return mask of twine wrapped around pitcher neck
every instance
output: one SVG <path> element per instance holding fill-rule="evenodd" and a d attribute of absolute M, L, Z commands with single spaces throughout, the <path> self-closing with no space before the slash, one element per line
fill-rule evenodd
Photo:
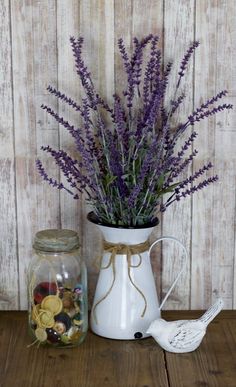
<path fill-rule="evenodd" d="M 98 323 L 95 311 L 98 305 L 107 298 L 111 291 L 114 285 L 116 277 L 116 273 L 115 260 L 117 255 L 125 255 L 127 260 L 128 272 L 128 276 L 131 283 L 134 288 L 139 292 L 142 297 L 144 301 L 144 308 L 140 317 L 144 317 L 146 311 L 147 305 L 147 301 L 145 296 L 143 293 L 133 281 L 130 272 L 132 268 L 138 268 L 142 262 L 142 258 L 141 254 L 149 249 L 150 245 L 148 241 L 139 244 L 131 245 L 124 244 L 118 243 L 111 243 L 105 240 L 103 242 L 103 251 L 111 254 L 108 261 L 107 265 L 103 266 L 101 263 L 100 269 L 103 270 L 108 269 L 110 266 L 112 269 L 113 277 L 111 286 L 102 298 L 98 301 L 96 303 L 93 308 L 93 313 L 96 323 Z M 137 265 L 132 264 L 131 260 L 133 255 L 138 255 L 139 261 Z"/>

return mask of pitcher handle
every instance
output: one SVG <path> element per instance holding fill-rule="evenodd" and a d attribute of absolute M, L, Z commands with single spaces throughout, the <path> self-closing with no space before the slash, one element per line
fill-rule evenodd
<path fill-rule="evenodd" d="M 176 278 L 165 296 L 161 303 L 160 308 L 161 309 L 169 296 L 184 270 L 187 263 L 188 254 L 186 249 L 184 245 L 177 239 L 173 237 L 172 237 L 165 236 L 158 239 L 154 242 L 153 242 L 148 251 L 149 258 L 152 249 L 156 244 L 164 240 L 171 240 L 176 242 L 183 248 L 184 252 L 184 262 L 182 263 L 182 267 Z"/>

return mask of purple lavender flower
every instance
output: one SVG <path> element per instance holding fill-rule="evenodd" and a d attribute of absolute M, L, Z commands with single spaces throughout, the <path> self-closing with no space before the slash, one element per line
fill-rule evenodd
<path fill-rule="evenodd" d="M 73 192 L 71 191 L 67 188 L 61 183 L 57 182 L 57 180 L 48 177 L 48 176 L 45 170 L 42 165 L 41 161 L 38 158 L 36 161 L 36 166 L 39 173 L 45 181 L 46 181 L 51 185 L 54 187 L 58 188 L 59 190 L 63 189 L 67 191 L 70 194 L 74 196 Z"/>
<path fill-rule="evenodd" d="M 186 97 L 184 93 L 182 94 L 175 100 L 171 100 L 172 109 L 171 110 L 171 117 L 174 114 L 181 104 L 185 98 Z"/>
<path fill-rule="evenodd" d="M 223 111 L 232 109 L 232 105 L 223 103 L 216 106 L 217 102 L 227 95 L 227 91 L 223 90 L 203 103 L 187 116 L 187 120 L 173 126 L 171 119 L 184 100 L 185 95 L 180 88 L 180 82 L 186 71 L 190 60 L 200 42 L 194 42 L 188 49 L 181 62 L 177 84 L 169 104 L 165 101 L 166 90 L 173 62 L 169 62 L 163 67 L 161 51 L 158 47 L 159 38 L 151 34 L 141 39 L 133 38 L 133 52 L 128 53 L 122 38 L 118 39 L 118 48 L 122 59 L 127 80 L 127 85 L 121 97 L 115 92 L 112 101 L 106 102 L 95 88 L 90 72 L 83 58 L 83 38 L 70 38 L 76 71 L 80 79 L 84 95 L 79 103 L 50 85 L 47 90 L 54 96 L 77 112 L 80 119 L 79 128 L 73 125 L 48 106 L 42 105 L 43 109 L 70 133 L 73 138 L 77 154 L 76 159 L 63 150 L 55 150 L 46 145 L 41 149 L 50 155 L 63 173 L 66 183 L 64 184 L 48 176 L 40 160 L 36 161 L 37 170 L 44 180 L 53 187 L 64 190 L 78 200 L 84 193 L 88 202 L 92 205 L 94 212 L 101 222 L 125 226 L 141 225 L 154 220 L 158 210 L 163 212 L 173 203 L 191 195 L 217 181 L 218 175 L 206 177 L 213 166 L 211 162 L 204 164 L 196 171 L 188 176 L 184 175 L 198 153 L 193 147 L 197 133 L 194 129 L 181 144 L 181 138 L 184 133 L 200 121 Z M 144 60 L 146 50 L 150 55 Z"/>
<path fill-rule="evenodd" d="M 199 45 L 200 44 L 199 41 L 195 41 L 189 48 L 184 56 L 184 57 L 181 62 L 179 74 L 179 79 L 177 84 L 177 88 L 178 88 L 182 77 L 183 77 L 187 68 L 189 61 L 195 50 Z"/>
<path fill-rule="evenodd" d="M 178 193 L 175 197 L 175 200 L 179 201 L 182 198 L 184 198 L 206 187 L 210 184 L 217 181 L 218 180 L 218 176 L 216 175 L 204 180 L 197 185 L 190 187 L 192 188 L 187 189 L 179 194 Z M 171 203 L 167 204 L 170 205 L 170 204 Z"/>
<path fill-rule="evenodd" d="M 57 98 L 62 100 L 62 101 L 67 103 L 68 105 L 73 107 L 76 111 L 80 111 L 81 113 L 81 107 L 74 101 L 72 99 L 49 85 L 47 88 L 48 91 L 52 94 L 56 96 Z"/>
<path fill-rule="evenodd" d="M 188 123 L 193 126 L 195 122 L 199 122 L 199 121 L 208 117 L 216 114 L 217 113 L 227 109 L 228 110 L 233 108 L 233 105 L 231 104 L 221 104 L 223 105 L 219 105 L 211 110 L 209 110 L 203 111 L 203 109 L 199 109 L 199 112 L 196 111 L 188 117 Z"/>

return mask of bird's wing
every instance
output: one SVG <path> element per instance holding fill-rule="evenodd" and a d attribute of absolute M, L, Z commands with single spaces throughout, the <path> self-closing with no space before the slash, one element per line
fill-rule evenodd
<path fill-rule="evenodd" d="M 204 324 L 199 321 L 191 321 L 193 322 L 187 321 L 183 321 L 171 332 L 168 338 L 169 344 L 175 348 L 182 349 L 183 349 L 189 346 L 193 346 L 197 343 L 200 343 L 206 332 Z"/>

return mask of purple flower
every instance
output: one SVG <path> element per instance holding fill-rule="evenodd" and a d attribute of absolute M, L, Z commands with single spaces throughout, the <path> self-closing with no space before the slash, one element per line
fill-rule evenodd
<path fill-rule="evenodd" d="M 45 181 L 46 181 L 51 185 L 54 187 L 58 188 L 59 190 L 63 189 L 67 191 L 70 194 L 74 196 L 73 192 L 71 191 L 67 188 L 61 183 L 57 182 L 57 180 L 48 177 L 48 176 L 45 170 L 42 165 L 41 161 L 38 158 L 36 161 L 36 166 L 39 173 Z"/>
<path fill-rule="evenodd" d="M 173 96 L 168 103 L 166 99 L 166 91 L 173 62 L 169 62 L 163 67 L 161 50 L 158 46 L 159 37 L 151 34 L 141 39 L 133 38 L 133 51 L 129 54 L 121 37 L 118 41 L 118 48 L 122 59 L 128 84 L 120 97 L 116 92 L 109 103 L 98 93 L 92 81 L 92 76 L 83 58 L 83 38 L 70 38 L 76 71 L 80 79 L 83 93 L 80 103 L 49 85 L 47 90 L 54 96 L 77 112 L 79 116 L 79 128 L 73 125 L 48 106 L 42 105 L 43 109 L 70 133 L 74 141 L 76 157 L 70 155 L 63 150 L 55 150 L 48 146 L 43 146 L 42 150 L 48 153 L 59 167 L 65 178 L 65 184 L 48 176 L 40 160 L 35 161 L 39 175 L 53 187 L 64 190 L 78 200 L 83 193 L 101 222 L 117 225 L 128 226 L 142 225 L 155 219 L 158 210 L 163 212 L 173 203 L 191 195 L 217 181 L 218 175 L 206 177 L 213 166 L 211 162 L 204 164 L 195 172 L 187 176 L 185 174 L 198 152 L 193 146 L 198 132 L 192 130 L 182 142 L 181 136 L 198 122 L 223 111 L 232 109 L 232 105 L 224 103 L 215 106 L 228 93 L 225 89 L 203 103 L 188 116 L 186 120 L 173 126 L 171 118 L 181 106 L 186 95 L 180 90 L 180 82 L 186 71 L 190 60 L 199 44 L 195 41 L 188 49 L 181 62 L 177 84 L 173 92 Z M 148 57 L 144 58 L 147 50 Z"/>
<path fill-rule="evenodd" d="M 189 124 L 193 126 L 195 122 L 199 122 L 199 121 L 215 114 L 224 110 L 228 110 L 233 108 L 233 105 L 231 104 L 221 104 L 223 105 L 219 105 L 211 110 L 209 110 L 203 111 L 203 108 L 200 108 L 198 113 L 197 111 L 196 111 L 188 117 L 189 123 Z M 205 105 L 209 105 L 208 103 Z"/>
<path fill-rule="evenodd" d="M 62 101 L 67 103 L 68 105 L 73 107 L 76 111 L 80 111 L 81 113 L 81 107 L 74 101 L 69 97 L 68 97 L 64 94 L 54 88 L 50 86 L 48 86 L 47 89 L 50 93 L 56 96 L 57 98 L 62 100 Z"/>
<path fill-rule="evenodd" d="M 179 87 L 180 81 L 181 79 L 184 75 L 188 65 L 189 61 L 195 50 L 199 45 L 200 43 L 198 41 L 194 41 L 187 51 L 184 56 L 181 62 L 179 74 L 179 79 L 177 84 L 177 88 Z"/>

